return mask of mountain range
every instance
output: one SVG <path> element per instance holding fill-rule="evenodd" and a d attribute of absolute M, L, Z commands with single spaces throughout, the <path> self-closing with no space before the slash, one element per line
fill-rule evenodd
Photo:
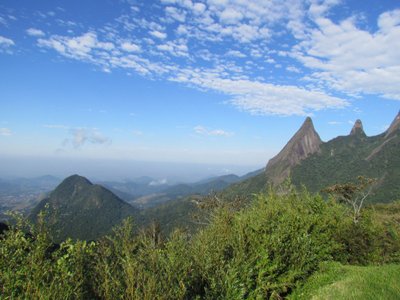
<path fill-rule="evenodd" d="M 133 217 L 138 226 L 146 225 L 157 219 L 164 218 L 163 225 L 169 221 L 172 225 L 170 229 L 177 224 L 184 225 L 188 218 L 188 210 L 182 202 L 189 195 L 204 196 L 213 191 L 219 191 L 233 183 L 245 179 L 249 176 L 260 172 L 260 170 L 240 177 L 235 175 L 225 175 L 206 179 L 195 183 L 181 184 L 160 187 L 162 192 L 140 197 L 128 203 L 117 195 L 122 194 L 127 197 L 133 196 L 116 189 L 121 186 L 130 187 L 139 187 L 142 192 L 151 191 L 151 187 L 145 188 L 155 180 L 150 178 L 141 182 L 113 183 L 105 183 L 105 186 L 112 184 L 113 188 L 109 189 L 99 184 L 94 184 L 84 177 L 77 175 L 72 175 L 64 180 L 44 199 L 39 202 L 32 210 L 29 217 L 33 222 L 37 222 L 40 211 L 45 211 L 45 220 L 49 227 L 55 241 L 61 241 L 68 237 L 75 239 L 93 240 L 107 233 L 124 219 L 129 216 Z M 149 208 L 156 207 L 175 203 L 177 200 L 180 206 L 172 213 L 167 209 L 163 214 L 153 214 L 159 210 Z M 147 202 L 140 207 L 147 209 L 138 210 L 139 202 L 147 198 Z"/>
<path fill-rule="evenodd" d="M 256 170 L 256 171 L 240 176 L 232 174 L 225 175 L 208 178 L 194 183 L 183 183 L 170 186 L 157 186 L 158 192 L 147 194 L 136 198 L 128 202 L 134 206 L 144 209 L 151 208 L 170 201 L 184 198 L 188 196 L 195 195 L 204 196 L 213 193 L 219 192 L 223 190 L 234 183 L 240 182 L 262 172 L 264 170 Z"/>
<path fill-rule="evenodd" d="M 373 188 L 373 192 L 367 202 L 389 202 L 400 199 L 400 144 L 400 111 L 387 130 L 379 135 L 369 137 L 365 134 L 361 120 L 357 120 L 347 136 L 339 136 L 327 142 L 321 140 L 313 125 L 311 118 L 307 118 L 300 128 L 281 151 L 269 161 L 264 172 L 227 188 L 223 194 L 229 196 L 240 194 L 247 195 L 265 190 L 269 185 L 276 186 L 283 182 L 286 178 L 290 177 L 293 184 L 299 187 L 303 185 L 311 192 L 318 192 L 332 184 L 354 181 L 358 175 L 376 179 L 377 181 Z"/>
<path fill-rule="evenodd" d="M 303 124 L 280 152 L 267 163 L 266 167 L 241 177 L 234 175 L 228 175 L 212 178 L 191 184 L 180 184 L 173 186 L 160 186 L 158 192 L 130 200 L 132 204 L 147 208 L 140 211 L 101 185 L 93 184 L 84 177 L 73 175 L 64 180 L 47 198 L 43 200 L 32 210 L 31 219 L 36 220 L 39 212 L 44 209 L 48 210 L 46 219 L 56 239 L 61 240 L 67 237 L 83 239 L 94 239 L 109 232 L 112 227 L 128 216 L 133 216 L 137 224 L 144 225 L 155 219 L 160 220 L 163 227 L 172 230 L 176 225 L 184 226 L 188 224 L 189 215 L 197 209 L 194 199 L 208 194 L 212 191 L 217 192 L 220 197 L 230 199 L 239 196 L 250 198 L 254 194 L 265 190 L 270 186 L 278 186 L 289 177 L 294 185 L 299 187 L 304 185 L 310 192 L 319 192 L 330 185 L 352 181 L 361 176 L 377 179 L 368 202 L 389 202 L 400 199 L 400 127 L 400 111 L 387 130 L 381 134 L 370 137 L 365 134 L 361 120 L 357 120 L 348 135 L 337 137 L 327 142 L 323 142 L 315 129 L 311 118 L 307 117 Z M 148 178 L 141 183 L 135 183 L 130 187 L 151 186 Z M 114 183 L 113 189 L 117 189 Z"/>

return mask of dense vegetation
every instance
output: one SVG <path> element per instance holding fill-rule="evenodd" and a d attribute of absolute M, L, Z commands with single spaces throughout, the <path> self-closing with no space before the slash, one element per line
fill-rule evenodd
<path fill-rule="evenodd" d="M 109 235 L 95 242 L 66 240 L 58 246 L 54 245 L 41 215 L 36 225 L 29 225 L 22 218 L 0 237 L 0 294 L 3 299 L 113 299 L 274 299 L 289 295 L 298 288 L 327 261 L 335 261 L 345 264 L 365 265 L 387 263 L 400 263 L 400 235 L 399 230 L 400 202 L 362 210 L 359 220 L 355 223 L 348 207 L 333 200 L 325 201 L 318 195 L 312 195 L 305 191 L 299 192 L 289 186 L 277 193 L 273 191 L 257 195 L 254 202 L 246 207 L 216 200 L 206 203 L 202 221 L 210 223 L 193 235 L 181 230 L 176 230 L 167 238 L 162 236 L 160 228 L 155 224 L 143 230 L 136 230 L 131 219 L 127 219 Z M 399 271 L 393 270 L 394 277 Z"/>

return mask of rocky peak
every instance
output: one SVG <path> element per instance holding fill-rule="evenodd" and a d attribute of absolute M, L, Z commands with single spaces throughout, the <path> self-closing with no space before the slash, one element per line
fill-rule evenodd
<path fill-rule="evenodd" d="M 286 178 L 289 174 L 291 168 L 299 163 L 310 155 L 320 151 L 320 145 L 323 143 L 315 129 L 313 123 L 310 117 L 308 116 L 300 128 L 279 153 L 268 162 L 266 169 L 269 178 L 274 178 L 274 183 L 278 183 Z"/>
<path fill-rule="evenodd" d="M 351 136 L 360 135 L 366 136 L 365 135 L 365 133 L 363 129 L 363 125 L 361 120 L 359 119 L 357 119 L 350 133 Z"/>
<path fill-rule="evenodd" d="M 393 121 L 390 126 L 387 130 L 385 135 L 385 139 L 386 138 L 392 134 L 394 132 L 400 128 L 400 110 L 399 112 Z"/>

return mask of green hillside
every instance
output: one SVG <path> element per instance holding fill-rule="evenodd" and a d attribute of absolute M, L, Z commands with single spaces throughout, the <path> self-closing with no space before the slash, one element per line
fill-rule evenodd
<path fill-rule="evenodd" d="M 142 211 L 142 224 L 151 224 L 154 220 L 160 225 L 163 233 L 167 234 L 173 232 L 177 228 L 184 229 L 190 231 L 194 231 L 197 226 L 194 222 L 193 216 L 198 210 L 197 205 L 191 200 L 195 197 L 186 197 L 178 199 L 172 200 L 156 206 L 152 207 Z"/>
<path fill-rule="evenodd" d="M 371 202 L 389 202 L 400 199 L 400 156 L 400 136 L 396 133 L 386 139 L 384 134 L 373 137 L 368 137 L 361 135 L 354 135 L 339 137 L 321 145 L 321 152 L 308 157 L 292 169 L 291 176 L 292 182 L 298 186 L 304 185 L 311 191 L 316 192 L 330 185 L 352 181 L 359 175 L 377 179 L 378 180 L 368 201 Z"/>
<path fill-rule="evenodd" d="M 111 228 L 119 223 L 128 216 L 139 216 L 138 211 L 108 190 L 99 185 L 95 185 L 85 178 L 77 175 L 74 175 L 67 178 L 51 193 L 49 197 L 41 201 L 31 212 L 30 219 L 36 221 L 41 210 L 46 213 L 46 220 L 54 238 L 57 241 L 61 241 L 69 237 L 76 239 L 91 240 L 110 232 Z"/>
<path fill-rule="evenodd" d="M 295 291 L 289 298 L 293 300 L 306 300 L 310 299 L 321 300 L 375 300 L 398 299 L 400 295 L 400 265 L 366 266 L 345 266 L 338 263 L 326 263 L 321 266 L 320 270 L 307 280 L 304 286 Z"/>
<path fill-rule="evenodd" d="M 250 199 L 253 198 L 252 195 L 263 191 L 267 190 L 268 186 L 267 181 L 268 183 L 268 178 L 265 172 L 261 173 L 240 182 L 231 185 L 225 189 L 221 193 L 221 197 L 226 198 L 224 199 L 229 199 L 236 196 L 246 197 Z"/>

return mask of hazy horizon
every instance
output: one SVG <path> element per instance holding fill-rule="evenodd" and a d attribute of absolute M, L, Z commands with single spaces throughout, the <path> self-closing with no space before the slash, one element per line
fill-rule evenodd
<path fill-rule="evenodd" d="M 0 178 L 6 179 L 17 178 L 32 178 L 47 175 L 57 176 L 61 179 L 74 174 L 78 174 L 95 181 L 119 181 L 130 180 L 144 176 L 148 176 L 161 181 L 166 179 L 166 183 L 172 184 L 179 182 L 192 182 L 215 176 L 233 174 L 241 176 L 264 167 L 263 165 L 243 166 L 238 165 L 210 164 L 202 164 L 171 162 L 160 162 L 98 159 L 68 158 L 26 157 L 14 156 L 16 157 L 9 156 L 5 157 L 0 157 L 1 170 L 0 171 Z"/>

